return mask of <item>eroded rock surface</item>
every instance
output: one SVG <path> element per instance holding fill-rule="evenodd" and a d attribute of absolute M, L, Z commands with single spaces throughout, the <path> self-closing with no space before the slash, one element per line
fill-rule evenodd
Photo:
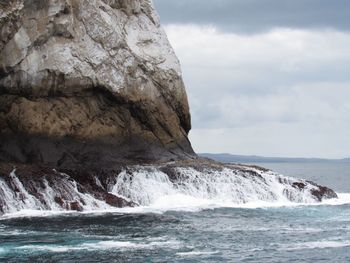
<path fill-rule="evenodd" d="M 20 211 L 24 209 L 45 210 L 74 210 L 78 211 L 89 210 L 108 210 L 114 207 L 151 206 L 156 206 L 167 200 L 171 200 L 167 207 L 175 207 L 179 196 L 186 196 L 189 202 L 194 199 L 206 200 L 231 206 L 260 201 L 271 203 L 315 203 L 333 198 L 337 198 L 337 194 L 332 190 L 308 181 L 283 176 L 268 170 L 255 166 L 217 163 L 213 161 L 197 159 L 150 165 L 122 165 L 111 170 L 100 169 L 96 170 L 53 169 L 30 165 L 22 165 L 0 164 L 0 214 Z"/>
<path fill-rule="evenodd" d="M 144 0 L 0 0 L 0 214 L 20 211 L 24 209 L 47 210 L 104 210 L 113 207 L 152 205 L 165 197 L 182 195 L 197 198 L 242 204 L 257 201 L 277 202 L 317 202 L 338 196 L 331 189 L 303 180 L 285 177 L 259 167 L 218 163 L 196 157 L 187 136 L 191 126 L 189 109 L 179 63 L 165 35 L 151 1 Z"/>
<path fill-rule="evenodd" d="M 189 109 L 179 63 L 160 24 L 152 3 L 148 0 L 16 0 L 8 1 L 0 0 L 0 7 L 0 139 L 0 160 L 25 163 L 42 163 L 53 166 L 68 167 L 87 165 L 107 166 L 116 162 L 167 160 L 188 158 L 194 155 L 187 136 L 191 127 Z"/>

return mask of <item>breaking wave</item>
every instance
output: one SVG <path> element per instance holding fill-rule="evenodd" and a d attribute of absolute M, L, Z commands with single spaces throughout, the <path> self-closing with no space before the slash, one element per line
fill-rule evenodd
<path fill-rule="evenodd" d="M 134 203 L 137 207 L 116 209 L 87 191 L 82 191 L 78 183 L 67 175 L 62 173 L 54 180 L 43 177 L 40 183 L 25 182 L 16 176 L 15 170 L 5 179 L 0 177 L 0 211 L 6 214 L 21 215 L 38 215 L 53 214 L 69 210 L 74 210 L 74 206 L 82 207 L 85 212 L 95 212 L 118 211 L 127 213 L 150 212 L 161 212 L 169 210 L 185 210 L 192 211 L 205 208 L 228 207 L 239 207 L 246 208 L 269 207 L 301 205 L 315 205 L 320 204 L 313 191 L 317 191 L 319 186 L 310 182 L 283 176 L 273 172 L 255 168 L 241 169 L 224 168 L 220 170 L 207 168 L 200 171 L 190 167 L 182 167 L 174 168 L 170 174 L 158 167 L 139 166 L 132 169 L 126 169 L 115 175 L 110 184 L 106 186 L 106 191 L 113 195 Z M 350 195 L 341 194 L 339 199 L 327 199 L 322 204 L 334 205 L 350 203 Z M 97 176 L 94 181 L 103 187 Z M 65 202 L 61 200 L 63 195 Z"/>
<path fill-rule="evenodd" d="M 178 249 L 181 244 L 179 241 L 165 241 L 145 243 L 139 243 L 127 241 L 115 241 L 109 240 L 111 241 L 101 241 L 88 243 L 84 243 L 77 245 L 64 245 L 60 246 L 50 245 L 30 245 L 22 246 L 18 247 L 19 250 L 38 251 L 47 251 L 51 252 L 62 253 L 72 251 L 79 251 L 83 250 L 90 251 L 111 250 L 109 249 L 118 250 L 138 250 L 162 248 L 169 248 Z"/>

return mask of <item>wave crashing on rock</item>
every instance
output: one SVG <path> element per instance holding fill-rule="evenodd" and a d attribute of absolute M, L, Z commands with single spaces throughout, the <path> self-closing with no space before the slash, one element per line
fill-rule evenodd
<path fill-rule="evenodd" d="M 72 210 L 80 211 L 107 210 L 116 207 L 158 206 L 164 208 L 184 207 L 193 205 L 208 204 L 223 206 L 231 206 L 249 204 L 262 201 L 270 204 L 279 203 L 315 203 L 338 196 L 331 189 L 303 180 L 283 176 L 271 171 L 259 167 L 239 165 L 224 165 L 208 161 L 192 162 L 176 162 L 159 165 L 139 165 L 122 167 L 118 170 L 104 172 L 82 171 L 78 173 L 74 171 L 59 171 L 47 169 L 36 170 L 31 167 L 21 167 L 7 173 L 3 170 L 0 175 L 0 212 L 5 213 L 11 213 L 23 210 L 51 210 L 55 211 Z"/>

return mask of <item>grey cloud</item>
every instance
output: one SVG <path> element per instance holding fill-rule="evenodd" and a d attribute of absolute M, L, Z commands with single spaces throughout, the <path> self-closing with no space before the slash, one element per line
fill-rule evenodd
<path fill-rule="evenodd" d="M 350 1 L 348 0 L 259 0 L 158 0 L 154 0 L 163 24 L 179 23 L 180 24 L 188 23 L 201 24 L 211 24 L 216 26 L 223 30 L 228 31 L 244 33 L 253 33 L 267 30 L 277 27 L 306 28 L 331 28 L 346 31 L 350 30 L 350 25 L 349 21 L 350 13 Z"/>
<path fill-rule="evenodd" d="M 283 156 L 328 157 L 337 158 L 349 156 L 350 141 L 348 132 L 350 128 L 350 67 L 350 33 L 343 33 L 332 30 L 298 30 L 280 29 L 264 33 L 244 35 L 213 30 L 205 27 L 184 25 L 178 26 L 170 25 L 165 28 L 182 64 L 183 74 L 189 97 L 193 123 L 191 134 L 191 140 L 197 152 L 228 152 L 242 154 L 253 154 L 275 156 Z"/>

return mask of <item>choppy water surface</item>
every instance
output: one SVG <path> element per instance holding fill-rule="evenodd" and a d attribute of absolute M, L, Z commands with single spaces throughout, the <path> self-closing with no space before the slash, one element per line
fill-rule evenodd
<path fill-rule="evenodd" d="M 309 180 L 314 181 L 322 185 L 328 186 L 337 191 L 343 193 L 345 192 L 350 193 L 350 162 L 320 162 L 316 163 L 310 162 L 312 163 L 257 163 L 257 165 L 271 169 L 275 171 L 283 174 L 287 176 L 292 176 Z"/>
<path fill-rule="evenodd" d="M 294 205 L 290 203 L 276 203 L 272 204 L 255 202 L 242 206 L 222 207 L 226 204 L 207 202 L 202 199 L 181 196 L 164 199 L 155 206 L 150 206 L 84 214 L 56 212 L 56 213 L 25 211 L 0 218 L 0 262 L 161 262 L 350 262 L 350 194 L 340 194 L 340 200 L 329 201 L 321 205 Z M 350 184 L 350 180 L 343 174 L 343 184 Z M 171 205 L 178 202 L 178 206 Z"/>

